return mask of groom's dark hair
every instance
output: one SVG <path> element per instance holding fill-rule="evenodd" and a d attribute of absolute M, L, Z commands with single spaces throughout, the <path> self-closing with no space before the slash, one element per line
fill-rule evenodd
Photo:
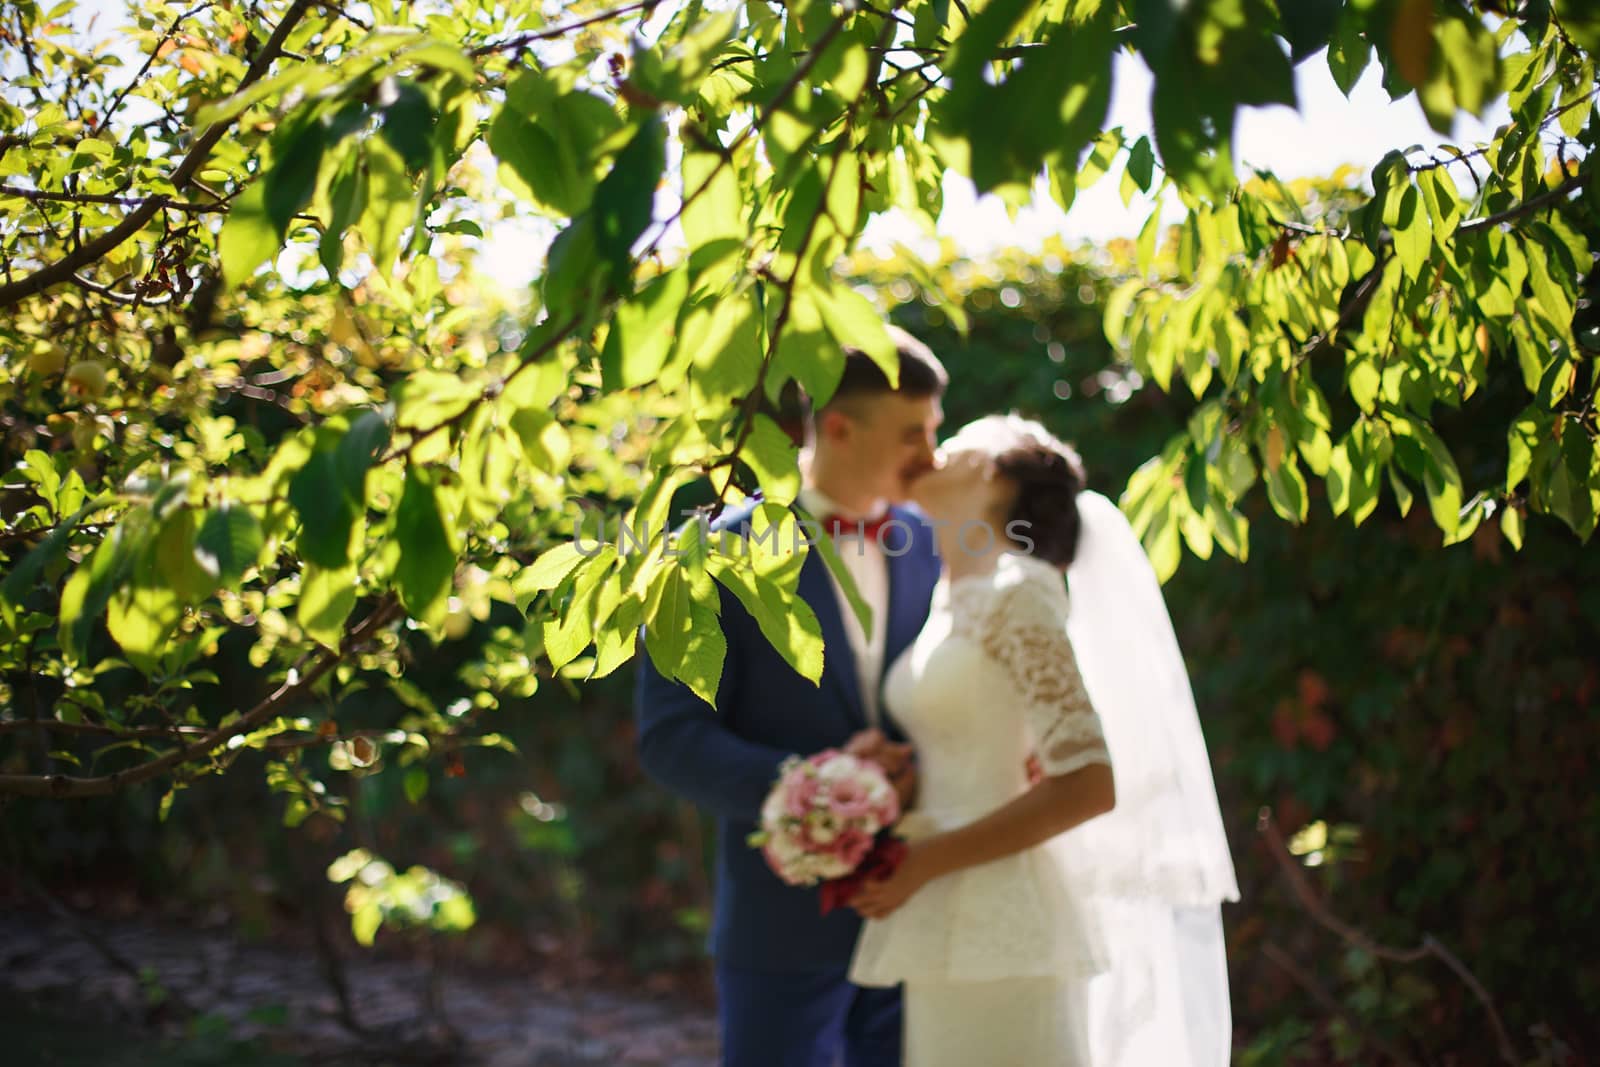
<path fill-rule="evenodd" d="M 846 410 L 863 398 L 892 393 L 914 398 L 942 397 L 949 383 L 948 372 L 928 346 L 900 327 L 890 325 L 886 327 L 895 345 L 899 359 L 899 380 L 897 388 L 892 386 L 882 369 L 867 353 L 851 346 L 844 346 L 845 366 L 835 391 L 821 410 L 837 409 Z M 807 417 L 818 414 L 807 398 L 805 406 Z"/>

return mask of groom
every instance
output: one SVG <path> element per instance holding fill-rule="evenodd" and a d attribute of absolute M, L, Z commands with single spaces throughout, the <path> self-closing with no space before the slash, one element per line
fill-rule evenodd
<path fill-rule="evenodd" d="M 909 759 L 904 735 L 882 709 L 882 674 L 924 625 L 939 569 L 932 530 L 902 505 L 910 482 L 931 467 L 947 373 L 925 344 L 891 327 L 900 356 L 898 390 L 865 354 L 851 350 L 834 397 L 807 417 L 805 483 L 798 502 L 835 535 L 836 547 L 873 614 L 870 632 L 864 631 L 819 552 L 807 553 L 797 591 L 817 616 L 826 648 L 819 686 L 806 681 L 772 648 L 737 599 L 719 587 L 727 654 L 715 708 L 659 674 L 645 655 L 639 658 L 636 709 L 640 763 L 653 778 L 716 816 L 718 847 L 715 912 L 710 941 L 716 971 L 723 1064 L 730 1067 L 897 1067 L 901 1061 L 900 990 L 856 988 L 845 977 L 861 921 L 848 907 L 821 917 L 817 890 L 786 886 L 746 842 L 783 759 L 849 743 L 886 734 L 880 758 L 891 771 Z M 713 527 L 739 531 L 754 507 L 730 508 Z M 909 765 L 896 783 L 905 798 L 911 787 Z"/>

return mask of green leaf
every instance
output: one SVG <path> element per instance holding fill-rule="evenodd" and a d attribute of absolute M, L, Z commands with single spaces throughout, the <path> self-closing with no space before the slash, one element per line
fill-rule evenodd
<path fill-rule="evenodd" d="M 174 591 L 162 582 L 152 580 L 158 576 L 152 574 L 143 576 L 131 586 L 120 589 L 110 599 L 107 610 L 108 631 L 131 663 L 146 675 L 155 674 L 158 655 L 173 636 L 182 617 L 182 610 Z"/>
<path fill-rule="evenodd" d="M 590 557 L 581 552 L 575 541 L 566 541 L 542 553 L 529 568 L 518 577 L 517 583 L 519 587 L 530 592 L 548 591 L 560 585 L 572 571 Z"/>
<path fill-rule="evenodd" d="M 217 508 L 208 511 L 197 536 L 196 557 L 201 566 L 212 575 L 219 586 L 230 589 L 235 587 L 247 569 L 255 564 L 264 546 L 263 532 L 259 521 L 245 505 L 225 502 Z"/>
<path fill-rule="evenodd" d="M 821 554 L 861 625 L 864 633 L 870 637 L 873 632 L 874 621 L 871 607 L 861 594 L 852 574 L 843 561 L 832 537 L 824 535 L 816 539 L 815 547 Z M 818 522 L 820 517 L 807 515 L 809 521 Z"/>
<path fill-rule="evenodd" d="M 727 643 L 716 612 L 696 601 L 690 603 L 690 619 L 689 634 L 675 676 L 692 690 L 701 699 L 714 707 L 727 651 Z"/>
<path fill-rule="evenodd" d="M 620 128 L 620 120 L 609 102 L 589 92 L 564 88 L 571 71 L 552 73 L 530 68 L 516 77 L 506 89 L 506 102 L 489 127 L 489 147 L 508 168 L 514 185 L 524 189 L 548 213 L 572 218 L 588 209 L 595 191 L 595 169 L 601 145 Z"/>
<path fill-rule="evenodd" d="M 561 670 L 591 644 L 593 637 L 593 625 L 597 594 L 602 582 L 611 574 L 616 557 L 616 550 L 607 545 L 596 557 L 585 562 L 577 574 L 573 590 L 558 619 L 547 619 L 542 628 L 545 653 L 553 669 Z"/>
<path fill-rule="evenodd" d="M 408 80 L 396 82 L 393 100 L 383 108 L 381 134 L 399 155 L 408 170 L 415 172 L 428 166 L 432 158 L 432 129 L 438 118 L 434 105 L 427 92 L 416 83 Z"/>
<path fill-rule="evenodd" d="M 1129 152 L 1127 167 L 1127 173 L 1142 192 L 1149 192 L 1153 176 L 1154 162 L 1154 152 L 1148 137 L 1140 136 Z"/>
<path fill-rule="evenodd" d="M 356 586 L 357 573 L 355 567 L 325 568 L 313 564 L 306 567 L 303 573 L 296 611 L 297 621 L 307 634 L 326 648 L 338 650 L 343 636 L 345 624 L 355 605 L 357 597 Z"/>
<path fill-rule="evenodd" d="M 819 625 L 812 610 L 793 593 L 784 591 L 770 579 L 723 557 L 713 557 L 712 570 L 717 581 L 734 593 L 741 603 L 757 622 L 764 636 L 795 670 L 814 684 L 819 681 L 823 665 L 823 645 Z"/>
<path fill-rule="evenodd" d="M 577 313 L 580 325 L 588 322 L 590 317 L 598 308 L 607 274 L 607 265 L 600 260 L 593 217 L 585 212 L 560 232 L 552 243 L 547 260 L 547 269 L 541 281 L 543 299 L 547 307 L 559 309 L 566 315 Z"/>
<path fill-rule="evenodd" d="M 356 227 L 372 258 L 374 266 L 383 277 L 388 277 L 400 248 L 402 236 L 414 217 L 412 209 L 413 185 L 400 156 L 383 139 L 368 139 L 363 146 L 363 165 L 366 175 L 367 205 Z"/>
<path fill-rule="evenodd" d="M 366 476 L 368 471 L 387 446 L 390 438 L 389 419 L 383 410 L 367 409 L 357 414 L 340 440 L 334 455 L 337 474 L 346 494 L 359 510 L 364 507 L 366 498 Z"/>
<path fill-rule="evenodd" d="M 1393 466 L 1387 470 L 1390 485 L 1395 497 L 1401 516 L 1404 517 L 1408 515 L 1413 502 L 1413 493 Z"/>
<path fill-rule="evenodd" d="M 535 469 L 558 476 L 566 471 L 571 460 L 571 441 L 566 429 L 556 417 L 547 411 L 530 408 L 517 411 L 511 418 L 511 425 L 525 457 Z"/>
<path fill-rule="evenodd" d="M 1550 512 L 1563 520 L 1582 540 L 1587 541 L 1595 531 L 1597 516 L 1594 486 L 1597 480 L 1595 443 L 1583 426 L 1569 423 L 1561 436 L 1560 461 L 1553 465 L 1545 495 L 1545 501 Z"/>
<path fill-rule="evenodd" d="M 301 529 L 297 545 L 301 557 L 324 568 L 336 569 L 344 567 L 350 559 L 352 533 L 358 516 L 342 478 L 334 451 L 320 448 L 291 479 L 287 496 L 301 518 Z"/>
<path fill-rule="evenodd" d="M 219 237 L 219 251 L 222 261 L 225 285 L 231 288 L 240 285 L 251 277 L 259 267 L 274 255 L 282 245 L 283 235 L 273 222 L 266 207 L 266 185 L 258 177 L 232 200 Z"/>
<path fill-rule="evenodd" d="M 726 43 L 736 24 L 736 12 L 730 11 L 700 14 L 699 24 L 685 30 L 682 36 L 669 47 L 648 44 L 641 38 L 636 42 L 630 74 L 634 89 L 657 101 L 686 104 L 699 94 L 702 80 L 710 71 L 712 60 Z"/>
<path fill-rule="evenodd" d="M 681 168 L 685 203 L 680 223 L 686 240 L 690 275 L 697 279 L 731 263 L 744 248 L 745 230 L 742 221 L 745 213 L 738 180 L 733 167 L 711 152 L 687 151 Z"/>
<path fill-rule="evenodd" d="M 402 779 L 403 790 L 409 802 L 413 805 L 419 804 L 426 796 L 429 786 L 429 777 L 427 771 L 421 767 L 414 767 L 407 769 Z"/>
<path fill-rule="evenodd" d="M 1072 170 L 1083 148 L 1099 128 L 1109 97 L 1109 18 L 1097 17 L 1084 26 L 1062 20 L 1043 46 L 1029 50 L 1018 63 L 1011 64 L 1005 79 L 994 85 L 993 57 L 1031 7 L 1033 0 L 993 0 L 980 10 L 956 40 L 953 59 L 945 69 L 952 86 L 934 105 L 936 144 L 943 142 L 945 160 L 968 173 L 982 193 L 1009 183 L 1026 183 L 1053 152 Z"/>
<path fill-rule="evenodd" d="M 274 227 L 279 240 L 286 234 L 293 219 L 310 201 L 315 191 L 323 155 L 328 143 L 328 130 L 314 113 L 308 117 L 284 127 L 273 137 L 270 150 L 272 164 L 259 181 L 263 188 L 263 205 L 268 219 Z"/>
<path fill-rule="evenodd" d="M 198 512 L 184 507 L 171 515 L 163 525 L 155 544 L 155 561 L 161 575 L 185 604 L 193 605 L 209 597 L 217 587 L 217 580 L 200 562 L 196 554 L 201 517 Z"/>
<path fill-rule="evenodd" d="M 1270 464 L 1263 466 L 1263 474 L 1270 502 L 1274 510 L 1283 518 L 1292 523 L 1298 524 L 1304 522 L 1308 513 L 1308 497 L 1306 483 L 1296 461 L 1286 456 L 1274 471 Z"/>
<path fill-rule="evenodd" d="M 827 334 L 820 311 L 809 287 L 797 285 L 790 299 L 788 320 L 781 335 L 767 383 L 769 398 L 778 403 L 783 385 L 792 379 L 798 381 L 816 409 L 825 406 L 831 398 L 843 374 L 846 359 L 842 348 Z"/>
<path fill-rule="evenodd" d="M 409 614 L 435 627 L 443 621 L 456 563 L 454 545 L 440 505 L 435 473 L 411 466 L 407 471 L 403 492 L 395 514 L 394 534 L 399 546 L 400 557 L 395 569 L 395 584 L 401 603 Z"/>
<path fill-rule="evenodd" d="M 595 237 L 600 255 L 610 264 L 612 287 L 624 288 L 631 271 L 632 246 L 650 224 L 655 192 L 665 165 L 665 129 L 659 118 L 653 116 L 644 122 L 625 148 L 618 154 L 611 170 L 596 190 L 594 199 Z"/>
<path fill-rule="evenodd" d="M 396 423 L 399 427 L 432 430 L 465 411 L 481 394 L 480 389 L 456 375 L 440 371 L 423 370 L 414 373 L 393 389 L 397 412 Z"/>
<path fill-rule="evenodd" d="M 1508 433 L 1508 463 L 1505 487 L 1507 493 L 1514 492 L 1527 476 L 1531 468 L 1535 451 L 1550 433 L 1550 416 L 1542 412 L 1535 406 L 1530 406 L 1521 413 L 1513 423 Z"/>
<path fill-rule="evenodd" d="M 1520 551 L 1524 541 L 1524 520 L 1521 512 L 1516 506 L 1502 506 L 1501 513 L 1501 530 L 1507 541 L 1511 544 L 1513 548 Z"/>
<path fill-rule="evenodd" d="M 1448 536 L 1455 533 L 1460 522 L 1462 484 L 1460 474 L 1449 451 L 1432 427 L 1419 419 L 1397 418 L 1392 421 L 1396 434 L 1411 438 L 1421 446 L 1424 455 L 1423 478 L 1431 512 L 1436 525 Z"/>
<path fill-rule="evenodd" d="M 764 499 L 777 504 L 789 504 L 800 491 L 801 480 L 798 462 L 798 449 L 789 434 L 765 414 L 757 414 L 755 424 L 745 444 L 741 457 L 756 474 L 762 488 Z"/>
<path fill-rule="evenodd" d="M 692 596 L 690 585 L 681 566 L 663 566 L 652 584 L 651 596 L 647 599 L 645 639 L 646 648 L 657 670 L 667 678 L 677 678 L 690 643 L 694 624 L 691 608 Z"/>
<path fill-rule="evenodd" d="M 351 923 L 352 934 L 357 943 L 365 947 L 371 947 L 374 943 L 376 934 L 382 924 L 383 914 L 380 904 L 375 900 L 370 900 L 353 912 Z"/>
<path fill-rule="evenodd" d="M 0 584 L 0 609 L 5 611 L 9 625 L 14 625 L 10 609 L 20 606 L 33 585 L 46 568 L 64 553 L 76 528 L 89 513 L 105 506 L 104 497 L 84 505 L 77 513 L 58 524 L 16 565 Z"/>
<path fill-rule="evenodd" d="M 194 128 L 197 132 L 215 124 L 227 122 L 241 114 L 247 109 L 272 97 L 284 96 L 297 89 L 305 96 L 313 95 L 317 91 L 339 80 L 341 70 L 307 63 L 288 65 L 281 73 L 262 79 L 243 91 L 201 108 L 195 115 Z"/>
<path fill-rule="evenodd" d="M 1424 208 L 1421 195 L 1415 185 L 1408 185 L 1396 202 L 1392 191 L 1389 202 L 1397 204 L 1392 226 L 1395 249 L 1406 276 L 1412 278 L 1418 277 L 1423 266 L 1427 263 L 1432 251 L 1432 224 L 1428 213 Z"/>
<path fill-rule="evenodd" d="M 1529 259 L 1528 281 L 1546 319 L 1557 334 L 1565 333 L 1573 317 L 1573 303 L 1553 274 L 1554 264 L 1550 261 L 1545 248 L 1536 240 L 1529 240 L 1524 246 Z"/>
<path fill-rule="evenodd" d="M 611 389 L 631 388 L 654 380 L 673 348 L 676 337 L 676 323 L 689 290 L 689 271 L 680 266 L 657 278 L 616 308 L 602 354 L 602 372 L 605 383 Z"/>
<path fill-rule="evenodd" d="M 763 355 L 758 322 L 750 297 L 742 296 L 701 302 L 688 312 L 682 324 L 680 349 L 694 360 L 694 384 L 704 402 L 713 403 L 745 395 L 753 388 L 759 375 Z"/>
<path fill-rule="evenodd" d="M 899 356 L 894 342 L 887 331 L 884 318 L 866 298 L 846 285 L 835 283 L 827 288 L 817 287 L 812 293 L 823 322 L 828 331 L 841 346 L 859 350 L 868 355 L 887 377 L 892 388 L 898 388 Z"/>
<path fill-rule="evenodd" d="M 1285 37 L 1291 45 L 1291 58 L 1296 64 L 1326 46 L 1331 46 L 1330 38 L 1337 40 L 1335 29 L 1340 20 L 1342 0 L 1299 0 L 1281 7 Z"/>
<path fill-rule="evenodd" d="M 361 151 L 357 147 L 348 146 L 342 155 L 329 187 L 328 194 L 331 212 L 327 227 L 319 243 L 319 259 L 332 277 L 336 277 L 343 263 L 345 232 L 365 214 L 368 197 L 368 178 Z"/>
<path fill-rule="evenodd" d="M 1421 172 L 1416 179 L 1427 208 L 1436 240 L 1442 243 L 1452 236 L 1462 217 L 1462 207 L 1456 187 L 1447 167 L 1440 166 Z"/>

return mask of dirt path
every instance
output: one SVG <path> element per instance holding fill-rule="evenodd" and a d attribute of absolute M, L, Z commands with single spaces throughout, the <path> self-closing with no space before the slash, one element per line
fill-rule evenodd
<path fill-rule="evenodd" d="M 0 1060 L 23 1065 L 248 1064 L 460 1063 L 502 1067 L 584 1067 L 615 1064 L 643 1067 L 708 1067 L 716 1058 L 715 1022 L 707 1006 L 638 992 L 542 985 L 532 979 L 457 972 L 443 977 L 438 991 L 443 1017 L 461 1040 L 453 1046 L 426 1019 L 422 970 L 414 963 L 363 958 L 349 960 L 346 974 L 355 1013 L 370 1037 L 363 1041 L 339 1023 L 337 1004 L 313 954 L 284 947 L 244 945 L 227 933 L 120 920 L 69 919 L 44 911 L 0 913 Z M 189 1012 L 162 1012 L 161 1001 L 185 1004 Z"/>

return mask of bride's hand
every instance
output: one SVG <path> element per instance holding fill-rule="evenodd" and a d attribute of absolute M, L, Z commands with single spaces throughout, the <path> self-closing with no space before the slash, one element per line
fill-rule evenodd
<path fill-rule="evenodd" d="M 914 843 L 900 864 L 889 877 L 881 880 L 868 880 L 852 897 L 849 905 L 866 919 L 882 919 L 893 913 L 915 894 L 930 879 L 919 857 L 919 851 Z"/>

